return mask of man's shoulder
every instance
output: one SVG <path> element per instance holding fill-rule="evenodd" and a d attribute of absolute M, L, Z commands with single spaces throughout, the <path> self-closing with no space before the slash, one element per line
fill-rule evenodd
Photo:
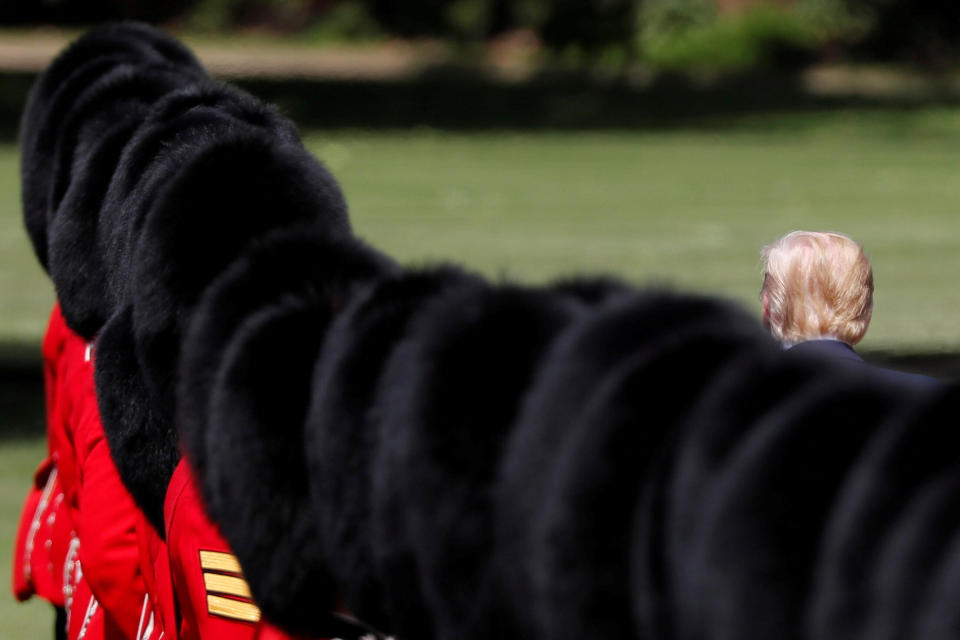
<path fill-rule="evenodd" d="M 849 344 L 836 340 L 823 339 L 802 342 L 790 347 L 787 351 L 793 355 L 830 361 L 841 366 L 848 366 L 851 370 L 902 386 L 906 386 L 917 389 L 935 390 L 944 384 L 935 378 L 916 373 L 905 372 L 878 366 L 864 361 Z"/>
<path fill-rule="evenodd" d="M 942 387 L 945 383 L 935 378 L 917 373 L 905 372 L 876 366 L 865 363 L 865 366 L 870 367 L 878 377 L 888 381 L 918 389 L 926 389 L 933 390 Z"/>
<path fill-rule="evenodd" d="M 830 339 L 817 339 L 804 341 L 790 346 L 787 350 L 791 355 L 797 355 L 824 358 L 863 363 L 863 359 L 856 353 L 852 346 L 842 341 Z"/>

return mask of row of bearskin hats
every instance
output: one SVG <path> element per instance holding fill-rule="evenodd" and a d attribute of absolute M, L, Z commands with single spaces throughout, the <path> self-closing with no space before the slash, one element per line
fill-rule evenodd
<path fill-rule="evenodd" d="M 269 620 L 298 633 L 324 635 L 322 611 L 341 598 L 361 621 L 401 639 L 541 638 L 560 639 L 960 638 L 960 443 L 955 390 L 909 390 L 871 375 L 837 371 L 827 363 L 785 357 L 749 314 L 719 299 L 634 287 L 615 278 L 576 277 L 537 287 L 487 280 L 453 264 L 405 268 L 353 235 L 340 186 L 277 110 L 228 85 L 211 80 L 189 50 L 152 27 L 123 23 L 94 29 L 67 48 L 38 79 L 26 107 L 21 133 L 24 216 L 38 259 L 49 272 L 69 327 L 97 341 L 96 382 L 104 429 L 122 479 L 149 520 L 163 532 L 162 495 L 183 451 L 202 486 L 206 508 L 237 554 L 256 600 Z"/>

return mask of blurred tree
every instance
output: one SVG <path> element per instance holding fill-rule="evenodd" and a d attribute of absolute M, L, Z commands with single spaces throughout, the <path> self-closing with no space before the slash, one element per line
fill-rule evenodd
<path fill-rule="evenodd" d="M 574 48 L 591 57 L 611 47 L 631 48 L 635 35 L 638 0 L 423 0 L 419 2 L 402 4 L 391 0 L 365 0 L 372 15 L 386 31 L 405 37 L 430 36 L 455 38 L 459 40 L 478 40 L 488 38 L 516 28 L 531 28 L 539 34 L 544 44 L 553 51 L 562 52 Z"/>
<path fill-rule="evenodd" d="M 89 24 L 108 20 L 129 19 L 151 22 L 161 22 L 179 15 L 198 0 L 168 0 L 164 1 L 148 0 L 43 0 L 39 1 L 9 0 L 0 0 L 0 24 L 32 24 L 45 23 L 70 25 L 77 24 Z"/>
<path fill-rule="evenodd" d="M 536 30 L 547 47 L 558 52 L 575 49 L 588 57 L 594 57 L 611 48 L 617 48 L 627 53 L 632 53 L 636 32 L 639 0 L 519 0 L 518 5 L 519 17 Z"/>
<path fill-rule="evenodd" d="M 758 70 L 795 71 L 815 61 L 828 33 L 793 7 L 767 3 L 754 3 L 743 9 L 718 14 L 710 0 L 648 0 L 642 10 L 639 42 L 643 59 L 654 67 L 679 71 L 692 70 L 732 71 L 741 72 Z"/>
<path fill-rule="evenodd" d="M 8 24 L 82 24 L 122 18 L 158 22 L 181 19 L 192 28 L 208 31 L 224 31 L 232 28 L 256 26 L 285 31 L 322 29 L 325 18 L 333 15 L 338 8 L 349 5 L 352 11 L 342 12 L 350 16 L 359 15 L 363 24 L 375 23 L 374 30 L 400 37 L 430 37 L 445 38 L 464 43 L 481 42 L 516 28 L 527 28 L 536 32 L 546 47 L 555 52 L 590 59 L 614 49 L 630 53 L 634 47 L 639 0 L 419 0 L 415 2 L 398 2 L 394 0 L 6 0 L 0 0 L 0 22 Z"/>
<path fill-rule="evenodd" d="M 705 27 L 717 20 L 717 7 L 714 0 L 647 0 L 640 9 L 638 35 L 643 49 L 652 50 L 665 46 L 687 34 L 692 30 Z"/>
<path fill-rule="evenodd" d="M 433 36 L 444 35 L 447 29 L 445 15 L 450 6 L 454 4 L 454 0 L 422 0 L 412 3 L 402 3 L 391 0 L 366 0 L 366 4 L 375 20 L 390 33 L 406 37 Z"/>
<path fill-rule="evenodd" d="M 256 26 L 288 31 L 302 29 L 336 5 L 336 0 L 194 0 L 192 9 L 187 16 L 187 22 L 194 28 L 209 31 L 223 31 L 231 28 Z"/>
<path fill-rule="evenodd" d="M 856 49 L 871 59 L 892 60 L 896 59 L 929 64 L 953 64 L 960 58 L 960 3 L 955 0 L 847 0 L 854 9 L 868 12 L 872 20 L 872 27 Z"/>
<path fill-rule="evenodd" d="M 481 39 L 495 35 L 515 26 L 510 0 L 421 0 L 415 3 L 399 3 L 392 0 L 364 0 L 372 16 L 388 32 L 405 37 L 431 36 L 436 37 L 452 36 L 462 39 Z"/>

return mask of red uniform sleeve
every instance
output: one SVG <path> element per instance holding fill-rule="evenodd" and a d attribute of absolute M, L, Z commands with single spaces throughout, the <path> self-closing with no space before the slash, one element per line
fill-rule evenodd
<path fill-rule="evenodd" d="M 262 621 L 260 610 L 253 601 L 239 563 L 214 523 L 207 517 L 200 495 L 186 461 L 182 459 L 172 476 L 165 502 L 165 515 L 168 547 L 173 584 L 181 615 L 179 640 L 217 640 L 222 639 L 253 640 L 257 639 L 288 640 L 294 638 Z"/>
<path fill-rule="evenodd" d="M 58 395 L 59 383 L 59 373 L 62 363 L 61 361 L 70 332 L 60 311 L 59 305 L 55 305 L 50 316 L 42 345 L 46 417 L 47 425 L 48 447 L 51 457 L 55 459 L 55 443 L 50 436 L 53 429 L 53 424 L 57 411 L 56 402 Z"/>
<path fill-rule="evenodd" d="M 77 371 L 72 390 L 74 399 L 72 416 L 75 453 L 77 462 L 77 510 L 74 523 L 80 543 L 80 558 L 85 580 L 102 608 L 108 626 L 117 626 L 125 637 L 136 637 L 146 591 L 140 569 L 140 559 L 136 533 L 137 507 L 122 482 L 110 454 L 100 419 L 94 387 L 92 363 L 88 361 Z"/>
<path fill-rule="evenodd" d="M 63 499 L 63 491 L 57 475 L 57 470 L 48 457 L 37 470 L 34 479 L 34 484 L 24 504 L 14 550 L 13 569 L 13 586 L 16 599 L 25 600 L 35 594 L 56 606 L 63 606 L 63 568 L 72 529 Z"/>

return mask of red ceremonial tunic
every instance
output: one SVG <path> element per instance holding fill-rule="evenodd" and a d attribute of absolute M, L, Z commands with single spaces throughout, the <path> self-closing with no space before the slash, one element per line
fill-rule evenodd
<path fill-rule="evenodd" d="M 98 410 L 93 375 L 93 349 L 66 326 L 58 306 L 54 307 L 43 344 L 47 423 L 48 454 L 39 467 L 24 506 L 15 551 L 13 579 L 15 596 L 22 600 L 35 594 L 67 610 L 67 637 L 71 640 L 178 640 L 217 639 L 290 640 L 294 637 L 261 620 L 237 561 L 216 526 L 208 518 L 186 461 L 181 461 L 170 482 L 164 504 L 168 542 L 162 540 L 124 488 L 109 453 Z"/>
<path fill-rule="evenodd" d="M 141 528 L 148 538 L 142 547 L 155 562 L 150 573 L 154 579 L 151 594 L 154 619 L 162 621 L 164 628 L 163 640 L 307 640 L 289 634 L 262 620 L 260 610 L 254 602 L 238 561 L 217 527 L 207 516 L 198 487 L 186 459 L 181 459 L 172 476 L 165 498 L 164 512 L 167 543 L 160 541 L 154 529 L 147 524 Z M 157 552 L 162 549 L 167 553 L 166 565 L 158 570 Z"/>
<path fill-rule="evenodd" d="M 289 640 L 293 637 L 281 631 L 261 619 L 261 612 L 253 601 L 239 563 L 214 523 L 208 518 L 198 489 L 186 460 L 182 459 L 174 471 L 165 498 L 165 521 L 171 581 L 179 613 L 178 640 L 218 639 Z M 165 611 L 161 616 L 165 621 L 171 618 Z M 173 636 L 167 635 L 164 640 L 170 640 Z"/>
<path fill-rule="evenodd" d="M 22 574 L 28 573 L 28 583 L 38 587 L 37 549 L 51 549 L 45 560 L 50 583 L 61 587 L 59 599 L 46 598 L 67 609 L 68 639 L 128 639 L 136 636 L 145 590 L 140 570 L 136 531 L 137 508 L 121 481 L 110 454 L 101 423 L 94 384 L 92 347 L 66 327 L 57 307 L 52 313 L 44 346 L 49 461 L 44 461 L 37 479 L 45 478 L 44 490 L 35 498 L 36 486 L 28 498 L 23 520 L 31 512 L 28 525 L 22 520 L 17 553 L 31 556 L 31 569 L 27 572 L 23 560 L 15 566 L 15 593 L 30 595 Z M 43 514 L 37 528 L 37 513 Z"/>
<path fill-rule="evenodd" d="M 137 507 L 122 482 L 110 454 L 100 417 L 94 382 L 93 348 L 78 336 L 70 333 L 64 350 L 59 405 L 63 428 L 56 432 L 61 462 L 60 469 L 68 511 L 79 542 L 78 554 L 83 577 L 103 613 L 105 638 L 133 638 L 137 632 L 145 589 L 140 569 L 136 532 Z"/>
<path fill-rule="evenodd" d="M 57 454 L 52 433 L 57 421 L 58 371 L 69 331 L 60 312 L 59 306 L 53 306 L 42 346 L 46 414 L 47 454 L 38 467 L 23 507 L 14 550 L 13 566 L 13 591 L 16 599 L 22 601 L 36 595 L 58 607 L 64 607 L 63 583 L 64 563 L 71 537 L 72 526 L 66 514 L 62 484 L 58 473 Z"/>

